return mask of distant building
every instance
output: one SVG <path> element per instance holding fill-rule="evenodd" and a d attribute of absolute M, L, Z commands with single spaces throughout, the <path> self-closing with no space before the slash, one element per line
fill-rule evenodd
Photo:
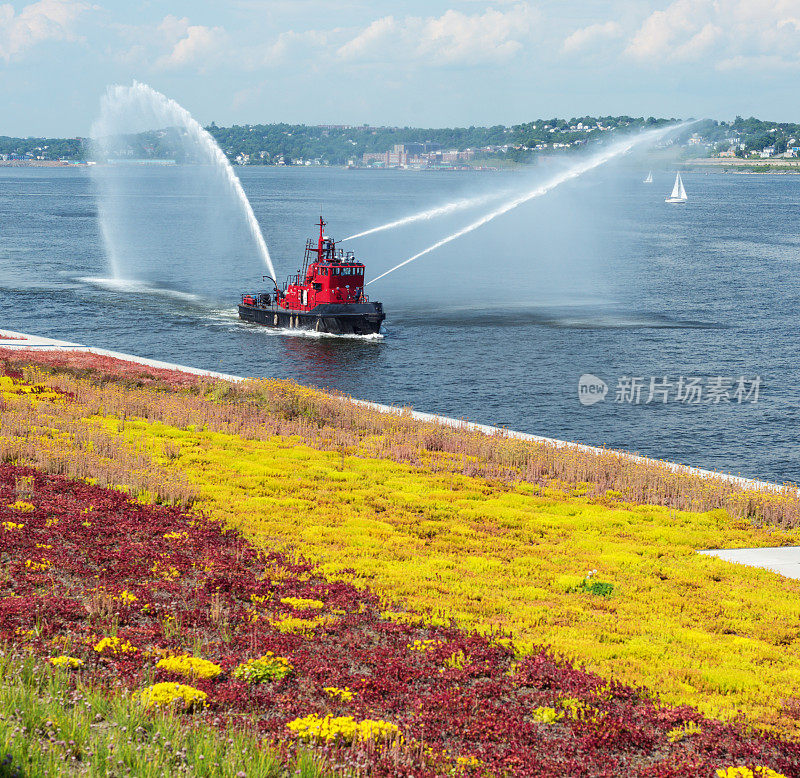
<path fill-rule="evenodd" d="M 421 166 L 431 163 L 441 162 L 442 153 L 434 150 L 439 147 L 439 144 L 427 142 L 423 143 L 395 144 L 390 152 L 367 152 L 362 155 L 362 164 L 377 167 L 405 167 L 410 165 Z M 471 151 L 467 152 L 445 152 L 456 156 L 460 153 L 466 155 L 470 158 L 475 154 Z"/>
<path fill-rule="evenodd" d="M 387 166 L 402 166 L 407 164 L 408 160 L 408 152 L 407 152 L 404 144 L 395 144 L 392 151 L 387 153 Z"/>
<path fill-rule="evenodd" d="M 364 165 L 383 166 L 387 165 L 387 152 L 369 152 L 362 155 L 362 162 Z"/>
<path fill-rule="evenodd" d="M 417 156 L 425 152 L 431 150 L 426 148 L 427 144 L 423 143 L 418 143 L 413 143 L 403 144 L 403 148 L 406 154 L 410 156 Z M 399 148 L 395 145 L 395 149 Z"/>

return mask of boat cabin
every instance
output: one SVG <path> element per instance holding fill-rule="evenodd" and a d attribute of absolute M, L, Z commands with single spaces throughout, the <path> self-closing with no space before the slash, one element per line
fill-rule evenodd
<path fill-rule="evenodd" d="M 288 278 L 284 290 L 278 290 L 276 304 L 280 307 L 295 310 L 308 311 L 321 304 L 352 304 L 366 301 L 363 291 L 365 272 L 365 266 L 355 259 L 354 252 L 337 249 L 334 240 L 324 234 L 325 223 L 320 217 L 318 238 L 307 241 L 303 267 L 298 273 Z"/>

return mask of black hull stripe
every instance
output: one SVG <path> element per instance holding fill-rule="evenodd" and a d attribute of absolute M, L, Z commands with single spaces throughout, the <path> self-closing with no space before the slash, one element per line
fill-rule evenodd
<path fill-rule="evenodd" d="M 379 332 L 386 315 L 373 309 L 368 312 L 351 313 L 331 312 L 327 315 L 323 312 L 296 312 L 239 305 L 239 316 L 243 321 L 269 327 L 288 329 L 298 329 L 335 334 L 374 334 Z"/>

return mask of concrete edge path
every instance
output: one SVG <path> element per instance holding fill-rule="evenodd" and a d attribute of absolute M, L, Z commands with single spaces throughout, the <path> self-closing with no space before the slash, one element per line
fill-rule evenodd
<path fill-rule="evenodd" d="M 175 370 L 190 374 L 214 377 L 234 382 L 247 380 L 243 377 L 155 360 L 76 343 L 27 334 L 4 329 L 0 329 L 0 349 L 55 351 L 78 351 L 100 355 L 140 364 L 160 369 Z M 4 337 L 14 338 L 4 341 Z"/>
<path fill-rule="evenodd" d="M 765 569 L 788 578 L 800 579 L 800 546 L 785 546 L 780 547 L 701 550 L 699 554 L 715 557 L 733 563 Z"/>
<path fill-rule="evenodd" d="M 350 398 L 354 404 L 389 414 L 407 414 L 418 420 L 482 432 L 488 435 L 497 435 L 595 454 L 613 454 L 635 462 L 660 465 L 674 472 L 719 479 L 747 489 L 781 491 L 787 488 L 777 484 L 645 457 L 622 451 L 616 451 L 475 423 L 453 418 Z M 161 369 L 178 371 L 196 375 L 213 377 L 232 382 L 240 382 L 248 379 L 244 377 L 156 360 L 104 349 L 7 330 L 0 329 L 0 354 L 4 348 L 10 350 L 78 351 L 100 355 Z M 800 578 L 800 547 L 778 547 L 774 548 L 705 550 L 700 554 L 715 556 L 730 562 L 766 569 L 790 578 Z M 4 335 L 15 339 L 4 340 Z"/>

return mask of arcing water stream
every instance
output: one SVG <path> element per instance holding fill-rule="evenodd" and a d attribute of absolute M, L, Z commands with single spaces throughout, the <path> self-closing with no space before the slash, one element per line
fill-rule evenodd
<path fill-rule="evenodd" d="M 473 207 L 479 206 L 503 197 L 508 193 L 502 192 L 471 198 L 465 198 L 404 217 L 350 236 L 343 239 L 345 241 L 367 236 L 375 233 L 407 225 L 419 221 L 428 220 Z"/>
<path fill-rule="evenodd" d="M 115 144 L 125 143 L 125 136 L 147 129 L 163 135 L 164 128 L 178 129 L 185 144 L 188 157 L 204 166 L 209 166 L 235 203 L 260 256 L 273 278 L 276 274 L 263 234 L 239 180 L 226 157 L 213 138 L 192 116 L 185 108 L 145 84 L 134 81 L 131 86 L 110 86 L 101 102 L 100 116 L 92 127 L 91 134 L 96 157 L 104 163 L 112 154 Z M 120 252 L 110 220 L 124 215 L 114 214 L 110 202 L 116 193 L 108 185 L 108 181 L 100 181 L 99 216 L 113 274 L 116 279 L 124 278 L 129 269 L 121 267 Z M 210 183 L 204 180 L 204 187 Z"/>
<path fill-rule="evenodd" d="M 562 184 L 606 163 L 612 159 L 628 152 L 636 146 L 653 141 L 676 127 L 670 127 L 640 134 L 620 141 L 591 156 L 583 157 L 565 170 L 555 175 L 535 188 L 512 199 L 473 222 L 391 268 L 368 282 L 366 286 L 379 280 L 400 268 L 477 229 L 498 217 L 527 202 L 543 195 Z M 386 225 L 381 229 L 388 229 L 390 225 Z"/>

